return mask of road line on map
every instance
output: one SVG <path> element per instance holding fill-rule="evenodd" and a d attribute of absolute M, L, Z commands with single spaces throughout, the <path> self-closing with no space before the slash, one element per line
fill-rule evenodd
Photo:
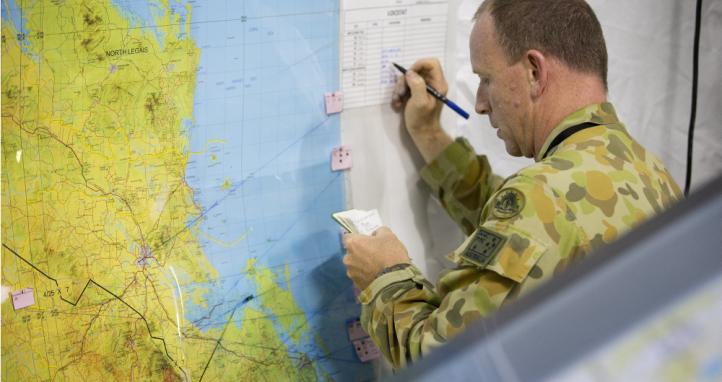
<path fill-rule="evenodd" d="M 88 286 L 92 283 L 103 290 L 135 312 L 144 321 L 147 330 L 151 338 L 162 342 L 165 354 L 175 365 L 177 368 L 185 373 L 185 370 L 180 367 L 175 360 L 168 352 L 167 345 L 164 338 L 155 336 L 151 332 L 149 324 L 145 316 L 121 298 L 103 286 L 99 284 L 92 279 L 88 279 L 84 287 L 75 302 L 67 299 L 62 296 L 62 290 L 59 295 L 61 300 L 76 307 Z M 58 281 L 37 267 L 4 243 L 2 243 L 2 246 L 13 254 L 18 258 L 40 273 L 47 278 L 53 281 L 59 289 L 60 287 Z"/>
<path fill-rule="evenodd" d="M 253 295 L 249 295 L 240 303 L 236 305 L 231 313 L 229 318 L 220 336 L 216 341 L 216 345 L 213 350 L 204 368 L 200 378 L 198 382 L 201 382 L 205 374 L 205 373 L 213 358 L 217 349 L 221 343 L 226 331 L 232 320 L 234 315 L 238 308 L 253 300 L 254 296 Z"/>

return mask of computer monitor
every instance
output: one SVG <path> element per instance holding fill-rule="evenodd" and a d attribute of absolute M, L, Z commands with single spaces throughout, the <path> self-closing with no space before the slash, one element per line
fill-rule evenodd
<path fill-rule="evenodd" d="M 415 364 L 394 376 L 393 380 L 434 381 L 557 381 L 722 380 L 722 176 L 686 199 L 560 274 L 539 288 L 472 326 L 462 335 Z"/>

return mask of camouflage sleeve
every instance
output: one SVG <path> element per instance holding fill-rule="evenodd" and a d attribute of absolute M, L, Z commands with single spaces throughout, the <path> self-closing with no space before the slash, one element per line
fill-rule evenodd
<path fill-rule="evenodd" d="M 490 196 L 502 184 L 502 178 L 493 174 L 486 156 L 477 156 L 474 150 L 465 138 L 459 137 L 450 145 L 431 163 L 422 170 L 420 175 L 431 188 L 433 192 L 454 221 L 458 224 L 468 236 L 477 226 L 482 208 Z"/>
<path fill-rule="evenodd" d="M 558 261 L 558 233 L 574 228 L 561 212 L 565 207 L 553 193 L 534 180 L 528 179 L 510 179 L 503 188 L 494 194 L 482 214 L 483 222 L 449 258 L 458 265 L 441 276 L 435 289 L 423 276 L 417 268 L 411 267 L 379 276 L 360 296 L 362 307 L 362 325 L 395 368 L 404 366 L 446 342 L 470 324 L 496 310 L 504 301 L 537 285 L 542 281 L 543 275 L 552 273 Z"/>
<path fill-rule="evenodd" d="M 395 368 L 405 367 L 408 363 L 417 360 L 433 348 L 440 346 L 471 322 L 497 309 L 513 286 L 514 282 L 489 271 L 482 270 L 472 266 L 463 267 L 450 271 L 444 277 L 444 287 L 451 289 L 446 294 L 437 292 L 416 267 L 411 267 L 381 276 L 359 295 L 362 303 L 362 325 Z"/>

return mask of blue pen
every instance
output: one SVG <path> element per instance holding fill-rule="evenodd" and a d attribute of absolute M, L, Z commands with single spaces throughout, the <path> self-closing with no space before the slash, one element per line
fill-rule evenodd
<path fill-rule="evenodd" d="M 453 102 L 440 93 L 430 85 L 426 84 L 426 89 L 428 93 L 448 106 L 457 113 L 465 119 L 469 119 L 469 114 Z M 401 73 L 406 74 L 406 69 L 396 63 L 392 63 Z"/>

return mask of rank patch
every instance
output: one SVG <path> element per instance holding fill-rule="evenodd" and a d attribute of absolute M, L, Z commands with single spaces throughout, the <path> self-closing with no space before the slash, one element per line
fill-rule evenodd
<path fill-rule="evenodd" d="M 490 262 L 503 246 L 506 241 L 506 237 L 496 232 L 480 227 L 476 231 L 474 238 L 460 256 L 470 262 L 479 266 L 484 267 Z"/>
<path fill-rule="evenodd" d="M 512 188 L 505 188 L 496 197 L 493 202 L 493 215 L 500 219 L 505 219 L 510 218 L 518 214 L 523 209 L 525 202 L 524 195 L 516 189 Z"/>

